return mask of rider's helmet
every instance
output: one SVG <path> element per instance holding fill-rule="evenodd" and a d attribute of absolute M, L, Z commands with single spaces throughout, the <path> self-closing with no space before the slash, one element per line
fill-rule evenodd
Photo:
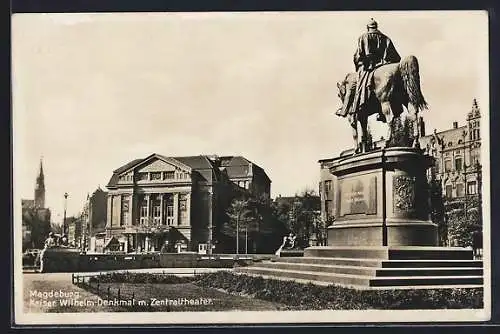
<path fill-rule="evenodd" d="M 372 18 L 371 18 L 367 25 L 367 29 L 377 29 L 378 25 L 376 21 Z"/>

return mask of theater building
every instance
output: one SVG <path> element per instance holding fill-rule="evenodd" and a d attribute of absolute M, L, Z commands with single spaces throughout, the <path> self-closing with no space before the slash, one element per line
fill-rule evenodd
<path fill-rule="evenodd" d="M 210 252 L 216 244 L 216 238 L 221 218 L 226 210 L 234 193 L 238 189 L 269 196 L 270 192 L 270 180 L 263 169 L 243 157 L 192 156 L 184 157 L 169 157 L 158 154 L 153 154 L 145 158 L 134 160 L 116 169 L 108 183 L 107 205 L 106 244 L 119 243 L 121 251 L 129 252 L 158 251 L 164 247 L 170 251 L 198 251 L 204 249 Z"/>

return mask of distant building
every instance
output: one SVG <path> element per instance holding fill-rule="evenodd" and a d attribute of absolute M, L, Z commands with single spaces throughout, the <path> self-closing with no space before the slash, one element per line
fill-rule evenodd
<path fill-rule="evenodd" d="M 455 121 L 450 129 L 439 131 L 435 130 L 432 135 L 425 135 L 425 129 L 423 121 L 420 122 L 422 136 L 420 140 L 420 146 L 429 155 L 435 157 L 435 165 L 429 171 L 429 178 L 439 179 L 442 185 L 443 196 L 448 199 L 463 197 L 469 195 L 477 195 L 481 190 L 481 161 L 480 157 L 481 137 L 480 125 L 481 121 L 481 113 L 476 100 L 474 98 L 471 111 L 467 115 L 465 125 L 461 126 Z M 334 216 L 335 186 L 336 177 L 329 172 L 332 162 L 335 158 L 319 160 L 320 168 L 320 178 L 319 189 L 321 200 L 321 214 L 323 220 Z M 340 154 L 347 156 L 353 153 L 353 150 L 346 150 Z"/>
<path fill-rule="evenodd" d="M 22 209 L 22 224 L 23 248 L 31 247 L 32 248 L 39 248 L 43 247 L 43 241 L 47 236 L 50 230 L 51 211 L 45 207 L 45 185 L 42 159 L 40 160 L 39 173 L 36 179 L 34 191 L 34 199 L 21 199 Z M 37 234 L 33 234 L 33 224 L 38 224 L 37 229 Z M 45 235 L 38 235 L 41 233 Z"/>
<path fill-rule="evenodd" d="M 103 252 L 104 242 L 106 232 L 107 198 L 107 192 L 98 187 L 92 194 L 87 196 L 87 200 L 81 213 L 80 218 L 83 223 L 82 228 L 82 241 L 87 251 L 100 253 Z"/>
<path fill-rule="evenodd" d="M 107 185 L 108 191 L 107 198 L 106 241 L 114 237 L 120 242 L 120 249 L 126 252 L 159 250 L 166 244 L 178 250 L 198 251 L 199 247 L 208 247 L 210 251 L 216 242 L 218 232 L 220 228 L 220 219 L 227 208 L 231 197 L 238 188 L 251 192 L 255 195 L 269 197 L 271 181 L 262 168 L 240 156 L 228 156 L 222 157 L 205 155 L 181 157 L 169 157 L 157 154 L 153 154 L 145 158 L 134 160 L 115 170 Z"/>
<path fill-rule="evenodd" d="M 67 239 L 68 237 L 68 242 L 69 246 L 77 248 L 81 248 L 82 226 L 82 220 L 77 217 L 67 217 L 65 222 L 65 226 L 67 226 L 68 230 Z"/>
<path fill-rule="evenodd" d="M 427 153 L 435 158 L 435 166 L 430 170 L 431 176 L 441 181 L 444 196 L 448 199 L 463 197 L 467 195 L 476 195 L 480 192 L 481 182 L 481 133 L 480 129 L 481 117 L 480 109 L 475 98 L 471 110 L 467 115 L 466 124 L 462 126 L 458 126 L 458 122 L 453 122 L 452 128 L 438 132 L 436 131 L 431 135 L 423 137 L 420 142 L 422 148 L 425 148 Z"/>

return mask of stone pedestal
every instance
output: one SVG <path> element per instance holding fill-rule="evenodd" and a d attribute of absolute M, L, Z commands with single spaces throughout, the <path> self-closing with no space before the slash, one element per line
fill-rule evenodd
<path fill-rule="evenodd" d="M 437 232 L 437 225 L 431 222 L 429 218 L 429 196 L 426 177 L 426 171 L 432 162 L 432 158 L 422 154 L 419 149 L 396 147 L 336 159 L 329 171 L 337 177 L 335 200 L 335 215 L 336 219 L 333 225 L 328 228 L 328 246 L 436 246 L 438 241 Z"/>

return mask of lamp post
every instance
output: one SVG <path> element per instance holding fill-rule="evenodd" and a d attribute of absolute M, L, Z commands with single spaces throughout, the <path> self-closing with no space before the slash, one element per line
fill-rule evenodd
<path fill-rule="evenodd" d="M 63 234 L 66 235 L 68 231 L 67 232 L 66 219 L 67 201 L 68 196 L 69 196 L 67 192 L 65 192 L 64 195 L 64 205 L 63 222 Z"/>
<path fill-rule="evenodd" d="M 248 228 L 249 227 L 245 226 L 245 254 L 248 254 Z"/>

